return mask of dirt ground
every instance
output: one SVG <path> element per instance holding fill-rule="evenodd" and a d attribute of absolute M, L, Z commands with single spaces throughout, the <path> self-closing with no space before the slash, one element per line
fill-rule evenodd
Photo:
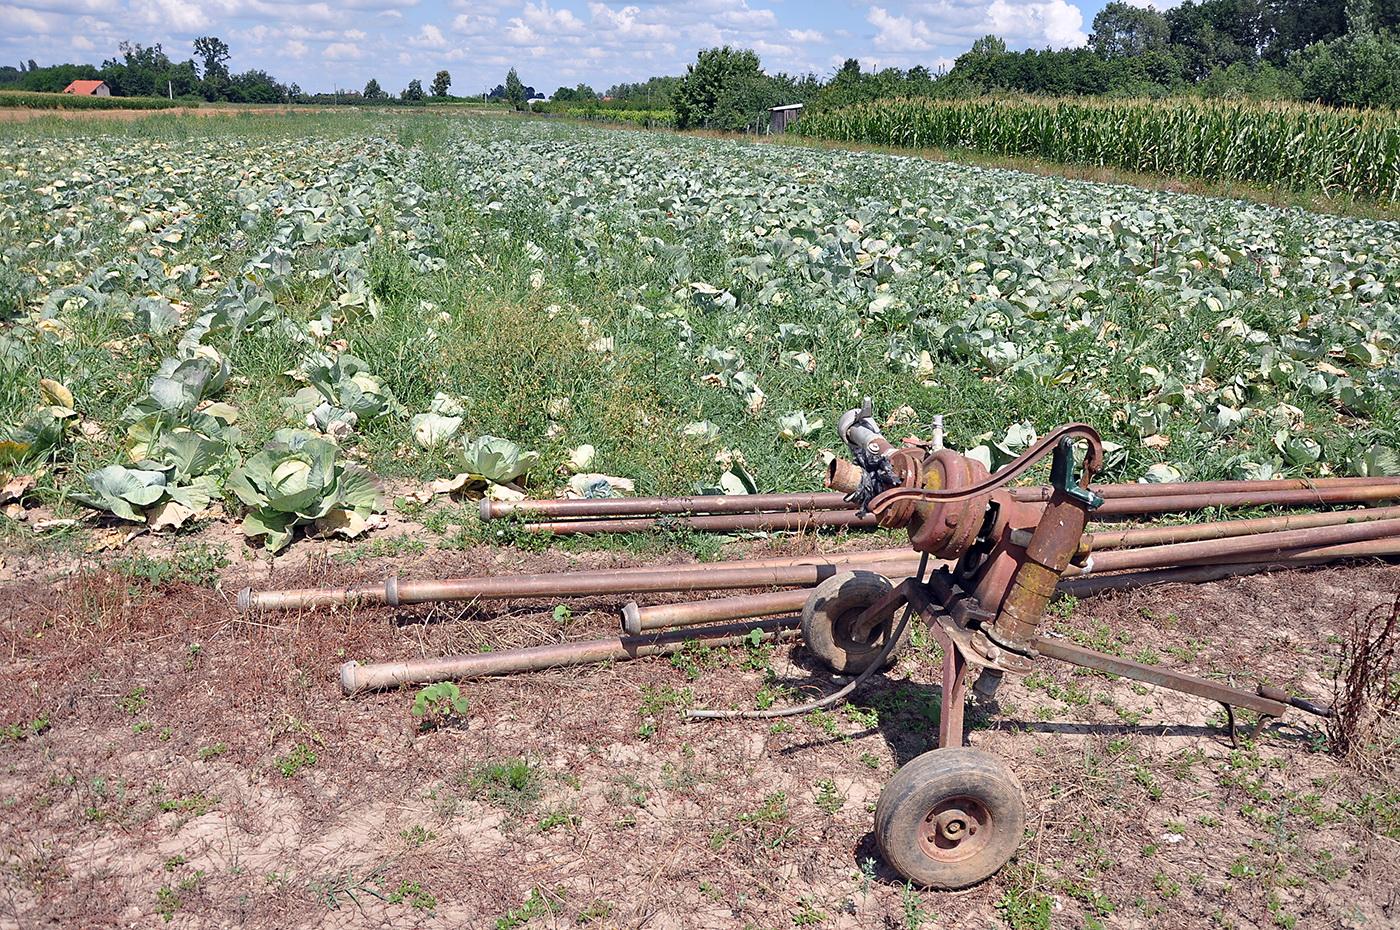
<path fill-rule="evenodd" d="M 1319 720 L 1298 713 L 1233 749 L 1218 705 L 1048 664 L 1002 687 L 997 708 L 970 708 L 970 744 L 1004 757 L 1024 784 L 1030 811 L 1025 841 L 1009 868 L 963 894 L 921 893 L 902 884 L 875 852 L 870 816 L 882 786 L 900 765 L 930 748 L 940 706 L 936 655 L 924 640 L 845 709 L 786 721 L 682 722 L 681 706 L 752 706 L 761 689 L 819 692 L 836 686 L 796 648 L 717 650 L 463 684 L 469 711 L 426 732 L 411 715 L 412 689 L 345 699 L 336 685 L 340 662 L 431 656 L 603 635 L 614 630 L 621 599 L 574 602 L 563 616 L 551 601 L 486 608 L 363 609 L 242 617 L 233 608 L 236 590 L 409 577 L 567 568 L 581 557 L 492 547 L 392 557 L 305 542 L 274 563 L 236 558 L 213 587 L 169 579 L 156 584 L 94 562 L 22 565 L 0 588 L 0 722 L 6 727 L 0 755 L 0 927 L 668 927 L 1357 928 L 1400 927 L 1400 790 L 1382 762 L 1341 764 L 1326 752 Z M 1086 598 L 1054 621 L 1083 644 L 1249 686 L 1259 679 L 1328 700 L 1341 639 L 1355 616 L 1396 600 L 1400 569 L 1364 564 Z M 624 555 L 590 553 L 589 564 L 623 564 Z"/>

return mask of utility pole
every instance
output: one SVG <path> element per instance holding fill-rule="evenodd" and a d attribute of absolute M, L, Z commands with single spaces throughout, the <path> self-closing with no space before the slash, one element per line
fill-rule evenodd
<path fill-rule="evenodd" d="M 173 101 L 173 87 L 171 82 L 168 78 L 167 85 L 168 95 L 169 99 Z"/>

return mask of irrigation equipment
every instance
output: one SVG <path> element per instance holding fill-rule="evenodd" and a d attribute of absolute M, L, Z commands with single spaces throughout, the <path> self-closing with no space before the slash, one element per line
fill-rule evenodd
<path fill-rule="evenodd" d="M 983 880 L 1003 866 L 1018 846 L 1026 811 L 1020 784 L 1001 759 L 966 743 L 963 715 L 968 690 L 989 699 L 1006 675 L 1023 675 L 1045 662 L 1062 662 L 1189 694 L 1224 706 L 1233 740 L 1236 708 L 1258 714 L 1255 730 L 1292 710 L 1327 716 L 1329 709 L 1263 686 L 1251 691 L 1085 648 L 1043 630 L 1046 607 L 1059 592 L 1077 596 L 1171 582 L 1195 582 L 1350 558 L 1400 555 L 1400 505 L 1356 507 L 1400 500 L 1400 477 L 1162 484 L 1093 484 L 1103 451 L 1097 431 L 1083 423 L 1061 426 L 993 476 L 981 463 L 931 442 L 907 439 L 897 446 L 883 436 L 867 404 L 842 416 L 838 429 L 851 457 L 831 462 L 827 493 L 573 501 L 482 502 L 482 520 L 511 518 L 541 533 L 629 532 L 672 523 L 713 531 L 826 527 L 903 529 L 910 547 L 718 563 L 658 566 L 533 575 L 385 581 L 340 588 L 240 593 L 243 611 L 523 599 L 626 598 L 618 636 L 490 653 L 342 667 L 345 693 L 412 683 L 515 673 L 673 653 L 692 640 L 718 646 L 797 639 L 834 671 L 855 677 L 839 691 L 803 706 L 755 711 L 687 711 L 689 717 L 779 717 L 832 705 L 890 664 L 916 622 L 926 624 L 944 653 L 937 748 L 902 767 L 882 792 L 875 814 L 875 837 L 888 862 L 909 880 L 930 888 L 955 889 Z M 1114 525 L 1114 519 L 1245 506 L 1306 507 L 1309 512 L 1175 525 Z M 726 591 L 723 596 L 675 603 L 637 603 L 651 595 Z M 1049 483 L 1041 486 L 1012 485 L 1049 459 Z"/>

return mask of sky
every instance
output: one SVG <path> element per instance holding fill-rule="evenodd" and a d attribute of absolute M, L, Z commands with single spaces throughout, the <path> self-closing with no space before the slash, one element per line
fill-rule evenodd
<path fill-rule="evenodd" d="M 848 57 L 857 57 L 866 70 L 890 66 L 945 68 L 979 36 L 996 33 L 1013 49 L 1082 46 L 1103 0 L 571 0 L 359 0 L 298 3 L 281 0 L 0 0 L 0 63 L 100 62 L 115 55 L 122 40 L 161 45 L 174 61 L 191 57 L 194 37 L 216 34 L 230 46 L 232 71 L 260 68 L 310 91 L 362 88 L 371 76 L 392 93 L 416 77 L 428 85 L 439 68 L 451 72 L 453 94 L 477 93 L 502 82 L 508 67 L 516 67 L 523 81 L 543 93 L 584 82 L 602 91 L 615 83 L 683 72 L 698 49 L 725 44 L 755 49 L 768 72 L 831 74 Z"/>

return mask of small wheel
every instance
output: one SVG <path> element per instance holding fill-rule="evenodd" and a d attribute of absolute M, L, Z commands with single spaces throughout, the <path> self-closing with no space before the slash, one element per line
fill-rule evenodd
<path fill-rule="evenodd" d="M 988 878 L 1007 863 L 1020 844 L 1025 826 L 1025 804 L 1020 782 L 996 756 L 973 748 L 961 747 L 927 751 L 902 767 L 882 790 L 875 812 L 875 836 L 883 857 L 897 872 L 916 885 L 939 890 L 959 890 Z"/>
<path fill-rule="evenodd" d="M 887 578 L 874 572 L 857 570 L 838 574 L 826 579 L 814 589 L 803 608 L 801 620 L 801 629 L 806 647 L 836 673 L 854 675 L 865 671 L 884 646 L 898 618 L 898 610 L 876 626 L 867 641 L 854 638 L 851 628 L 865 609 L 889 593 L 894 588 Z M 900 641 L 888 656 L 887 663 L 893 662 L 909 637 L 911 626 L 906 624 Z"/>

